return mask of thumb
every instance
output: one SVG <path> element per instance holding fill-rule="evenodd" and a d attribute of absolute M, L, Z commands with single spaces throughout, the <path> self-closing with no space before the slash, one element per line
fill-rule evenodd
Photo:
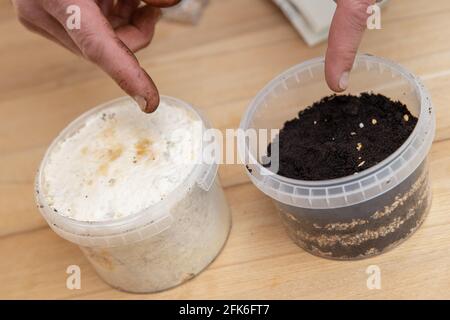
<path fill-rule="evenodd" d="M 374 4 L 376 0 L 336 0 L 337 8 L 330 28 L 327 53 L 325 63 L 325 75 L 328 86 L 335 92 L 341 92 L 347 89 L 348 85 L 350 72 L 352 68 L 362 37 L 367 25 L 367 19 L 369 15 L 367 12 L 368 7 Z"/>

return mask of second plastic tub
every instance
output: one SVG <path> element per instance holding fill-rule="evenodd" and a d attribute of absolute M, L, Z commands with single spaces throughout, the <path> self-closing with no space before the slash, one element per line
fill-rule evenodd
<path fill-rule="evenodd" d="M 419 79 L 394 62 L 368 55 L 359 55 L 356 59 L 347 93 L 358 95 L 363 92 L 379 93 L 406 104 L 412 114 L 418 117 L 418 123 L 410 136 L 399 149 L 379 164 L 357 174 L 337 179 L 318 181 L 307 181 L 290 179 L 273 173 L 261 165 L 262 157 L 260 150 L 245 139 L 241 139 L 239 147 L 241 158 L 246 162 L 250 179 L 259 189 L 273 199 L 290 237 L 301 247 L 318 256 L 336 259 L 359 259 L 379 254 L 399 244 L 415 231 L 424 220 L 431 204 L 431 196 L 428 174 L 427 156 L 435 134 L 435 116 L 429 95 Z M 317 58 L 291 68 L 270 82 L 252 101 L 241 123 L 241 129 L 247 131 L 251 129 L 281 129 L 285 121 L 295 118 L 301 110 L 331 93 L 324 78 L 324 58 Z"/>

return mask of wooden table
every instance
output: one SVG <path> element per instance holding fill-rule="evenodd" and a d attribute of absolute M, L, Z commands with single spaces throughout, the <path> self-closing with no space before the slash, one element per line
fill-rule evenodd
<path fill-rule="evenodd" d="M 431 172 L 434 197 L 432 210 L 423 227 L 406 242 L 390 252 L 374 258 L 353 262 L 336 262 L 315 257 L 301 250 L 289 240 L 271 202 L 249 182 L 241 165 L 222 166 L 220 173 L 232 211 L 234 223 L 228 243 L 219 258 L 202 274 L 180 287 L 159 294 L 133 295 L 114 290 L 100 280 L 76 246 L 60 238 L 49 229 L 35 207 L 32 185 L 36 169 L 50 141 L 74 118 L 91 107 L 123 94 L 111 80 L 93 66 L 33 34 L 27 32 L 16 22 L 9 0 L 0 2 L 0 298 L 81 298 L 85 299 L 124 298 L 164 299 L 169 298 L 234 298 L 279 299 L 328 298 L 450 298 L 450 111 L 450 1 L 404 0 L 392 1 L 382 16 L 382 30 L 367 32 L 361 50 L 396 60 L 421 77 L 431 92 L 438 118 L 437 136 L 431 154 Z M 154 43 L 138 55 L 143 65 L 155 79 L 162 93 L 178 97 L 197 105 L 218 128 L 235 128 L 250 100 L 270 79 L 290 66 L 310 58 L 324 54 L 325 44 L 309 49 L 273 4 L 267 0 L 217 0 L 212 2 L 200 24 L 194 27 L 165 22 L 160 23 Z M 73 264 L 81 266 L 83 287 L 79 290 L 67 290 L 66 285 L 66 267 Z M 366 268 L 375 264 L 381 268 L 382 290 L 368 290 Z"/>

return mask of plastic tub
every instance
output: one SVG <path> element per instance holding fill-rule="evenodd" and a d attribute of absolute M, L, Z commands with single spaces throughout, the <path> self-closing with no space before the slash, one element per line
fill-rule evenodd
<path fill-rule="evenodd" d="M 48 205 L 43 190 L 43 170 L 54 147 L 79 129 L 90 115 L 101 112 L 116 103 L 130 98 L 122 98 L 107 103 L 84 114 L 69 125 L 54 141 L 49 148 L 41 164 L 36 180 L 36 196 L 41 213 L 53 230 L 62 237 L 78 245 L 100 276 L 113 287 L 126 291 L 139 293 L 160 291 L 176 286 L 195 276 L 214 260 L 223 246 L 228 236 L 231 224 L 231 216 L 217 173 L 217 164 L 198 163 L 183 182 L 163 200 L 140 213 L 109 221 L 98 221 L 94 222 L 80 221 L 55 213 Z M 160 97 L 171 104 L 188 109 L 202 121 L 204 129 L 209 127 L 206 121 L 187 103 L 168 97 Z"/>
<path fill-rule="evenodd" d="M 418 116 L 418 122 L 412 134 L 399 149 L 382 162 L 358 174 L 337 179 L 318 181 L 304 181 L 291 179 L 274 174 L 261 165 L 261 153 L 245 139 L 239 139 L 240 157 L 246 162 L 250 179 L 259 189 L 273 199 L 289 235 L 300 247 L 318 256 L 336 259 L 359 259 L 379 254 L 399 244 L 416 230 L 424 220 L 431 204 L 431 195 L 428 176 L 427 156 L 435 134 L 435 116 L 429 95 L 419 79 L 396 63 L 369 55 L 359 55 L 356 59 L 347 93 L 356 94 L 369 91 L 383 94 L 394 100 L 399 100 L 406 104 L 413 115 Z M 252 101 L 241 122 L 241 129 L 280 129 L 286 120 L 294 119 L 301 109 L 332 93 L 327 87 L 324 77 L 324 58 L 317 58 L 293 67 L 270 82 Z"/>

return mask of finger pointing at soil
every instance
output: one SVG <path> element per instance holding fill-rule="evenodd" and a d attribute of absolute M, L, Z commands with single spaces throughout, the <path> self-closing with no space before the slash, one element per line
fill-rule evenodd
<path fill-rule="evenodd" d="M 374 4 L 376 0 L 336 0 L 337 8 L 331 26 L 329 36 L 327 54 L 326 52 L 325 72 L 326 80 L 329 87 L 336 92 L 340 92 L 347 89 L 350 74 L 358 48 L 362 39 L 363 34 L 366 28 L 368 15 L 367 10 L 369 6 Z"/>

